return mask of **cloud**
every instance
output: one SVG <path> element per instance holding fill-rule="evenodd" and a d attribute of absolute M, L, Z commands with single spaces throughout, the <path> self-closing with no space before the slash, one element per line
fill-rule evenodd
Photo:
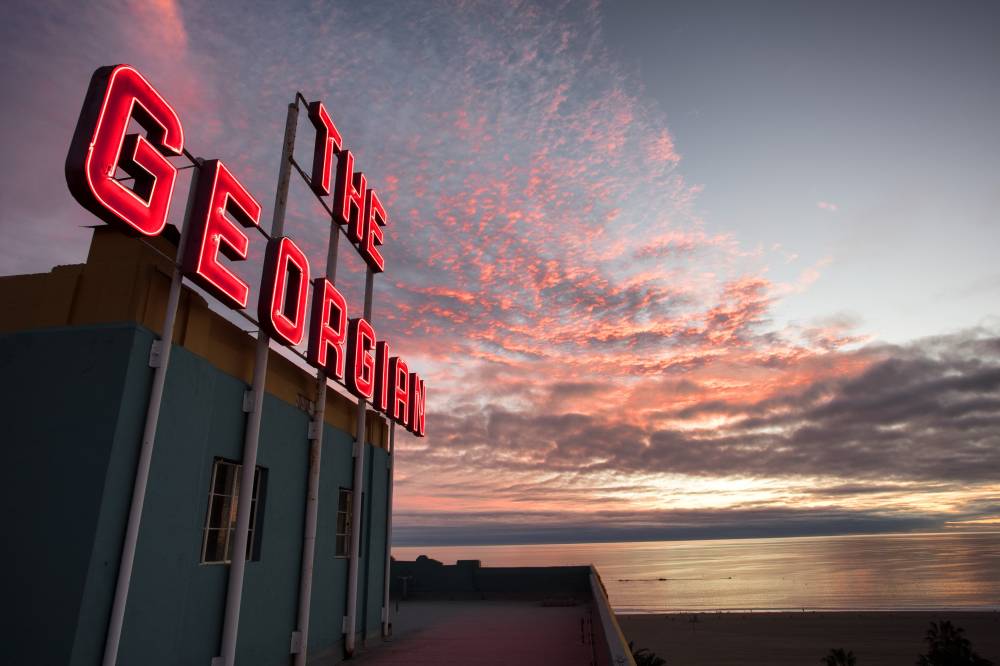
<path fill-rule="evenodd" d="M 940 516 L 910 513 L 846 511 L 831 507 L 823 510 L 755 509 L 648 511 L 596 511 L 577 516 L 568 516 L 562 513 L 530 512 L 521 513 L 507 512 L 486 513 L 446 512 L 431 514 L 402 513 L 394 520 L 393 543 L 398 546 L 513 544 L 732 538 L 878 533 L 940 528 L 942 523 Z"/>
<path fill-rule="evenodd" d="M 306 4 L 293 11 L 265 4 L 243 12 L 221 3 L 90 4 L 80 13 L 81 30 L 45 8 L 20 9 L 4 27 L 12 65 L 3 82 L 29 95 L 13 95 L 2 125 L 23 168 L 4 185 L 6 243 L 0 253 L 0 272 L 38 270 L 83 257 L 87 216 L 57 185 L 76 110 L 92 67 L 125 58 L 138 64 L 181 111 L 192 153 L 223 158 L 270 211 L 286 106 L 296 90 L 325 101 L 359 166 L 385 198 L 390 218 L 384 250 L 389 270 L 376 282 L 374 326 L 427 379 L 428 438 L 399 441 L 398 506 L 407 516 L 433 510 L 461 525 L 460 513 L 548 511 L 589 535 L 614 519 L 590 525 L 573 514 L 625 506 L 629 511 L 786 509 L 795 501 L 848 522 L 859 510 L 883 527 L 915 523 L 875 521 L 876 500 L 916 517 L 920 486 L 937 513 L 959 516 L 974 499 L 993 497 L 988 472 L 997 467 L 996 333 L 975 331 L 900 346 L 874 345 L 849 317 L 782 327 L 773 314 L 781 298 L 810 290 L 825 263 L 809 266 L 789 285 L 769 280 L 768 265 L 793 261 L 797 247 L 744 248 L 733 234 L 711 229 L 698 209 L 701 185 L 688 180 L 667 119 L 607 51 L 597 5 L 470 1 L 450 5 Z M 286 229 L 322 267 L 329 221 L 298 180 L 292 186 Z M 337 281 L 357 313 L 364 282 L 360 258 L 342 246 Z M 304 119 L 299 128 L 297 160 L 308 166 L 312 136 Z M 818 208 L 836 213 L 838 205 L 820 201 Z M 252 284 L 259 260 L 244 273 Z"/>
<path fill-rule="evenodd" d="M 836 213 L 839 209 L 839 207 L 837 204 L 825 201 L 819 201 L 816 205 L 819 209 L 827 211 L 832 213 Z"/>
<path fill-rule="evenodd" d="M 648 147 L 648 151 L 649 159 L 654 162 L 671 163 L 679 162 L 681 158 L 675 149 L 673 138 L 668 130 L 663 129 L 657 137 L 649 142 Z"/>
<path fill-rule="evenodd" d="M 902 345 L 871 344 L 849 351 L 801 350 L 778 362 L 750 351 L 719 357 L 672 376 L 655 375 L 628 381 L 579 373 L 572 380 L 559 373 L 535 375 L 528 389 L 523 374 L 508 368 L 484 375 L 471 386 L 490 386 L 485 400 L 457 399 L 428 416 L 430 437 L 416 446 L 402 445 L 397 491 L 403 516 L 398 521 L 401 538 L 416 543 L 698 538 L 941 529 L 949 522 L 985 519 L 999 513 L 1000 487 L 992 471 L 1000 465 L 1000 336 L 996 331 L 973 330 Z M 696 529 L 678 518 L 687 512 L 712 517 Z M 486 522 L 456 515 L 493 512 L 505 518 Z M 773 518 L 748 524 L 755 511 Z M 849 321 L 831 320 L 827 325 L 847 325 Z"/>
<path fill-rule="evenodd" d="M 830 477 L 844 479 L 986 482 L 1000 464 L 1000 338 L 978 331 L 919 341 L 909 346 L 872 346 L 850 354 L 868 364 L 858 375 L 821 377 L 795 390 L 779 392 L 751 401 L 741 391 L 733 398 L 701 389 L 697 400 L 676 401 L 673 386 L 648 382 L 632 390 L 660 395 L 650 402 L 660 406 L 654 418 L 632 421 L 611 415 L 622 406 L 610 384 L 603 395 L 590 383 L 560 403 L 567 411 L 556 413 L 539 409 L 512 409 L 494 406 L 466 413 L 436 414 L 432 422 L 436 435 L 432 446 L 419 455 L 436 459 L 470 453 L 478 466 L 514 469 L 536 466 L 552 471 L 604 470 L 630 474 L 679 474 L 691 476 L 796 477 Z M 608 412 L 571 409 L 581 404 L 581 396 L 611 403 Z M 548 388 L 553 396 L 564 392 L 567 385 L 555 382 Z M 743 315 L 723 318 L 727 332 Z"/>
<path fill-rule="evenodd" d="M 131 29 L 135 38 L 145 41 L 151 39 L 159 43 L 159 48 L 173 51 L 173 57 L 180 55 L 177 51 L 186 51 L 188 44 L 188 37 L 178 4 L 172 0 L 128 0 L 124 3 L 130 16 Z M 151 47 L 148 43 L 136 46 Z"/>

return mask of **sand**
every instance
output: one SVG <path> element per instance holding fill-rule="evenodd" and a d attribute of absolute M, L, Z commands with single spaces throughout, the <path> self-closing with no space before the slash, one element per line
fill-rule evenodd
<path fill-rule="evenodd" d="M 1000 666 L 1000 612 L 951 611 L 931 612 L 892 612 L 848 612 L 714 613 L 647 615 L 618 615 L 624 635 L 638 647 L 648 648 L 666 660 L 668 666 L 749 666 L 757 664 L 771 666 L 816 666 L 830 648 L 839 647 L 852 650 L 856 656 L 858 666 L 911 666 L 925 649 L 924 635 L 930 621 L 948 620 L 964 629 L 976 652 Z"/>

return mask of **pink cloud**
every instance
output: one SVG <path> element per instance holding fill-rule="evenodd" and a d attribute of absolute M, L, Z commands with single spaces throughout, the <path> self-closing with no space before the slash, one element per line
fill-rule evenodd
<path fill-rule="evenodd" d="M 652 501 L 668 475 L 705 475 L 694 456 L 680 455 L 703 446 L 730 475 L 755 468 L 740 450 L 741 440 L 780 450 L 780 434 L 798 432 L 782 418 L 825 418 L 822 408 L 886 358 L 882 351 L 864 348 L 856 321 L 829 321 L 781 328 L 773 322 L 774 304 L 790 294 L 802 292 L 822 276 L 823 263 L 804 268 L 789 284 L 768 279 L 767 263 L 793 261 L 795 248 L 743 247 L 734 235 L 710 230 L 699 210 L 700 185 L 687 181 L 667 119 L 604 49 L 598 7 L 474 2 L 368 14 L 362 20 L 319 4 L 288 17 L 287 37 L 312 57 L 292 61 L 278 45 L 231 46 L 246 63 L 245 79 L 235 78 L 191 45 L 216 39 L 203 15 L 187 21 L 175 3 L 129 4 L 139 40 L 148 37 L 167 58 L 153 65 L 190 120 L 192 148 L 208 157 L 222 155 L 269 207 L 285 106 L 296 88 L 327 103 L 358 163 L 388 202 L 387 271 L 377 282 L 374 324 L 430 386 L 427 440 L 400 439 L 400 509 L 508 510 L 527 503 L 578 511 L 598 501 Z M 301 183 L 294 185 L 287 228 L 321 267 L 329 223 Z M 361 302 L 362 267 L 349 248 L 342 248 L 338 280 L 354 307 Z M 821 200 L 818 208 L 836 213 L 838 206 Z M 687 464 L 671 466 L 669 452 Z M 189 14 L 213 11 L 191 5 Z"/>

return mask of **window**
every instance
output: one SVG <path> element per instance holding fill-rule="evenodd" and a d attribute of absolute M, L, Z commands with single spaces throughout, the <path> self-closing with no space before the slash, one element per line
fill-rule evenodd
<path fill-rule="evenodd" d="M 341 488 L 340 491 L 337 518 L 336 549 L 336 557 L 348 557 L 350 553 L 351 529 L 353 494 L 352 490 Z"/>
<path fill-rule="evenodd" d="M 204 530 L 201 563 L 210 564 L 231 562 L 237 519 L 237 510 L 239 498 L 241 465 L 221 458 L 216 458 L 213 465 L 208 507 Z M 266 470 L 258 466 L 255 471 L 250 512 L 250 528 L 248 537 L 246 559 L 251 560 L 260 560 L 259 516 L 262 509 L 263 486 L 266 479 Z"/>

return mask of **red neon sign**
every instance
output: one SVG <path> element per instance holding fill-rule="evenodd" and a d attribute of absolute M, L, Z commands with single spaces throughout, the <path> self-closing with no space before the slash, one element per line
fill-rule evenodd
<path fill-rule="evenodd" d="M 425 412 L 426 390 L 424 382 L 416 373 L 410 373 L 410 377 L 409 381 L 410 387 L 407 422 L 405 426 L 410 432 L 419 437 L 425 436 Z"/>
<path fill-rule="evenodd" d="M 384 272 L 384 259 L 376 247 L 382 245 L 384 238 L 382 229 L 387 223 L 387 214 L 377 194 L 373 188 L 366 191 L 363 236 L 361 246 L 361 252 L 369 266 L 374 272 Z"/>
<path fill-rule="evenodd" d="M 288 237 L 270 239 L 266 250 L 262 288 L 258 304 L 258 318 L 269 334 L 285 345 L 294 346 L 301 342 L 305 333 L 307 296 L 309 280 L 309 266 L 307 258 L 300 248 Z"/>
<path fill-rule="evenodd" d="M 70 191 L 80 204 L 108 223 L 149 236 L 159 235 L 165 226 L 178 170 L 165 157 L 181 155 L 184 145 L 184 135 L 179 116 L 157 91 L 133 68 L 126 65 L 99 68 L 92 77 L 67 158 L 65 170 Z M 119 169 L 135 179 L 130 189 L 115 177 Z M 126 133 L 132 119 L 145 130 L 146 136 Z"/>
<path fill-rule="evenodd" d="M 309 105 L 309 117 L 316 129 L 313 164 L 311 182 L 313 190 L 320 196 L 330 195 L 332 175 L 332 163 L 334 154 L 340 152 L 342 145 L 342 138 L 325 107 L 322 102 L 316 101 Z"/>
<path fill-rule="evenodd" d="M 344 346 L 347 335 L 347 305 L 343 296 L 330 281 L 324 278 L 319 278 L 314 282 L 307 358 L 312 365 L 324 371 L 327 377 L 338 380 L 344 380 L 345 362 L 345 353 Z"/>
<path fill-rule="evenodd" d="M 122 65 L 99 68 L 92 78 L 66 161 L 66 180 L 75 199 L 106 222 L 151 237 L 164 232 L 178 170 L 166 157 L 182 154 L 185 142 L 179 117 L 166 101 L 133 67 Z M 363 318 L 348 320 L 346 300 L 329 280 L 320 278 L 314 281 L 307 350 L 308 362 L 364 400 L 374 399 L 373 407 L 419 436 L 424 436 L 425 385 L 400 357 L 389 357 L 389 342 L 377 340 L 373 326 Z M 227 263 L 247 260 L 250 240 L 243 229 L 259 225 L 261 205 L 220 160 L 202 161 L 192 184 L 194 191 L 181 263 L 182 273 L 231 308 L 245 309 L 251 288 Z M 322 102 L 309 103 L 309 117 L 316 129 L 312 183 L 317 196 L 329 194 L 334 179 L 332 204 L 336 223 L 348 226 L 348 234 L 372 271 L 382 272 L 386 264 L 380 250 L 389 218 L 374 188 L 368 188 L 364 174 L 354 171 L 354 159 Z M 260 326 L 281 345 L 298 346 L 306 336 L 306 315 L 310 270 L 307 256 L 288 236 L 268 241 L 257 312 Z M 131 188 L 115 177 L 119 170 L 133 177 Z M 147 134 L 127 133 L 133 121 Z M 334 154 L 338 156 L 336 179 L 332 173 Z"/>
<path fill-rule="evenodd" d="M 366 189 L 366 179 L 364 174 L 354 171 L 354 156 L 350 150 L 345 150 L 340 153 L 333 201 L 333 210 L 339 224 L 348 226 L 348 236 L 356 243 L 362 239 L 364 210 L 364 201 Z"/>
<path fill-rule="evenodd" d="M 199 171 L 195 185 L 196 191 L 182 265 L 184 274 L 232 308 L 243 309 L 248 303 L 249 285 L 220 262 L 220 254 L 235 262 L 246 260 L 249 247 L 249 238 L 233 220 L 245 227 L 258 226 L 262 207 L 219 159 L 205 162 Z"/>
<path fill-rule="evenodd" d="M 390 361 L 391 397 L 391 403 L 388 415 L 401 424 L 407 427 L 409 426 L 409 376 L 407 364 L 398 357 L 393 357 Z"/>
<path fill-rule="evenodd" d="M 375 345 L 376 339 L 374 330 L 370 323 L 364 318 L 350 319 L 348 330 L 348 357 L 351 361 L 351 367 L 347 370 L 346 383 L 349 390 L 360 398 L 370 399 L 373 393 L 375 378 L 375 361 L 371 353 Z"/>
<path fill-rule="evenodd" d="M 387 414 L 389 395 L 389 345 L 388 341 L 379 341 L 376 345 L 375 383 L 374 394 L 372 400 L 375 407 L 380 411 Z"/>

